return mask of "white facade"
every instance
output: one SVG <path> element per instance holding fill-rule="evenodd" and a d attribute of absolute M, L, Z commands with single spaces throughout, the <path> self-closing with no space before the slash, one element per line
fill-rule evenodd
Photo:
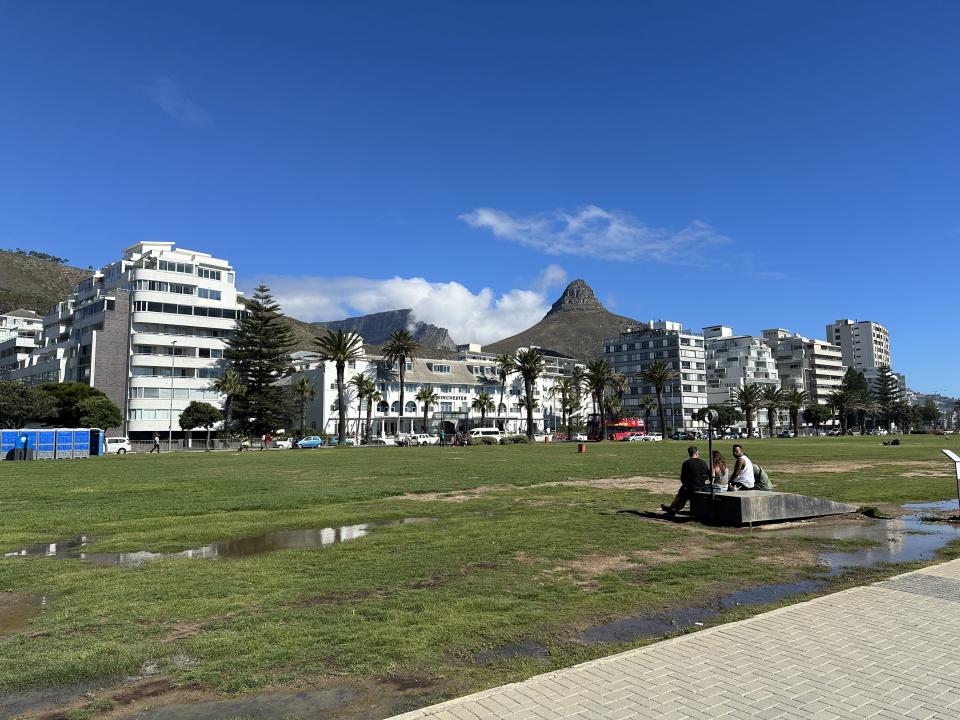
<path fill-rule="evenodd" d="M 700 429 L 705 427 L 704 423 L 694 419 L 693 415 L 708 404 L 704 341 L 700 333 L 684 329 L 679 322 L 659 321 L 624 330 L 619 336 L 604 341 L 604 356 L 616 372 L 626 376 L 630 385 L 624 399 L 625 414 L 640 417 L 645 414 L 641 407 L 642 397 L 656 398 L 655 388 L 640 381 L 637 375 L 654 360 L 662 360 L 680 373 L 680 379 L 665 388 L 664 407 L 668 425 L 674 428 Z M 651 417 L 652 428 L 658 432 L 664 432 L 659 426 L 659 417 L 655 411 Z"/>
<path fill-rule="evenodd" d="M 780 386 L 780 380 L 772 350 L 760 337 L 745 335 L 734 335 L 731 327 L 719 325 L 704 328 L 704 332 L 708 401 L 710 405 L 728 404 L 731 400 L 734 390 L 749 384 Z M 767 409 L 759 409 L 756 418 L 758 426 L 762 427 L 767 425 Z"/>
<path fill-rule="evenodd" d="M 363 358 L 347 364 L 344 381 L 362 373 L 374 380 L 383 399 L 373 403 L 371 418 L 373 436 L 390 436 L 403 433 L 423 432 L 436 433 L 442 426 L 447 435 L 483 425 L 492 427 L 502 426 L 506 433 L 522 433 L 526 431 L 526 411 L 519 406 L 524 393 L 522 378 L 513 373 L 507 379 L 502 405 L 500 399 L 500 385 L 493 355 L 482 353 L 479 345 L 463 345 L 454 353 L 442 353 L 424 349 L 423 355 L 440 354 L 444 357 L 423 357 L 407 363 L 404 380 L 404 408 L 401 418 L 399 378 L 396 369 L 387 365 L 375 346 L 366 346 Z M 336 375 L 335 364 L 321 361 L 314 353 L 295 353 L 293 363 L 298 372 L 278 383 L 291 386 L 301 377 L 307 377 L 317 389 L 317 398 L 307 406 L 306 427 L 321 432 L 335 434 L 338 421 Z M 545 370 L 534 385 L 534 397 L 538 404 L 534 414 L 535 432 L 553 431 L 561 421 L 560 398 L 551 396 L 550 390 L 560 377 L 570 377 L 575 363 L 571 358 L 544 350 Z M 354 391 L 348 386 L 346 390 L 347 412 L 347 434 L 361 434 L 366 422 L 366 402 L 359 408 Z M 489 394 L 496 409 L 486 415 L 486 422 L 481 424 L 481 413 L 472 408 L 472 403 L 482 391 Z M 433 389 L 439 401 L 427 408 L 427 421 L 424 429 L 424 406 L 415 396 L 423 387 Z"/>
<path fill-rule="evenodd" d="M 44 319 L 43 344 L 32 353 L 27 367 L 14 375 L 31 383 L 77 381 L 102 389 L 124 412 L 126 433 L 135 437 L 171 431 L 179 436 L 178 414 L 194 399 L 220 406 L 223 398 L 209 388 L 212 380 L 223 373 L 226 339 L 233 333 L 241 307 L 236 289 L 234 271 L 227 261 L 201 252 L 179 249 L 169 242 L 142 242 L 125 249 L 122 259 L 99 270 L 79 284 L 71 297 L 55 306 Z"/>
<path fill-rule="evenodd" d="M 828 404 L 828 395 L 840 387 L 846 370 L 842 360 L 842 353 L 839 347 L 823 341 L 804 337 L 779 328 L 763 330 L 763 340 L 772 349 L 782 389 L 799 389 L 806 392 L 810 401 L 819 404 Z"/>
<path fill-rule="evenodd" d="M 0 316 L 0 379 L 7 379 L 13 371 L 23 367 L 29 360 L 30 355 L 38 345 L 41 339 L 43 325 L 42 318 L 35 312 L 21 308 Z"/>
<path fill-rule="evenodd" d="M 891 366 L 889 331 L 884 326 L 872 321 L 856 321 L 848 319 L 841 319 L 826 327 L 826 338 L 828 342 L 841 348 L 844 366 L 855 368 L 860 371 L 873 370 L 883 365 Z"/>

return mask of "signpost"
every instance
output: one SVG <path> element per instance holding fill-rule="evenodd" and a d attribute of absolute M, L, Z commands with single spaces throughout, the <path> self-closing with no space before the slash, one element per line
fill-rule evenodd
<path fill-rule="evenodd" d="M 942 451 L 949 459 L 955 463 L 957 482 L 958 504 L 958 510 L 960 510 L 960 456 L 950 450 L 944 449 Z"/>

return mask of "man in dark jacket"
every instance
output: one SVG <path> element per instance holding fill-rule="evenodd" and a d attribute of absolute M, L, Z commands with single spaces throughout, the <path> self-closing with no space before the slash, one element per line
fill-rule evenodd
<path fill-rule="evenodd" d="M 684 507 L 694 492 L 703 489 L 710 479 L 710 470 L 705 461 L 700 458 L 698 448 L 691 445 L 688 449 L 689 458 L 681 465 L 681 486 L 676 497 L 670 505 L 662 504 L 660 509 L 673 516 Z"/>

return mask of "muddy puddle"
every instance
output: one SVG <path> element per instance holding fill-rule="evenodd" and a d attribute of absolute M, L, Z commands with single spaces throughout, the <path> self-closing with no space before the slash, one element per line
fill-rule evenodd
<path fill-rule="evenodd" d="M 333 528 L 281 530 L 243 538 L 233 539 L 177 552 L 161 553 L 146 551 L 107 553 L 88 553 L 85 548 L 93 541 L 91 537 L 83 535 L 51 543 L 36 543 L 2 555 L 6 558 L 21 558 L 42 557 L 58 559 L 78 559 L 94 565 L 135 567 L 154 560 L 178 558 L 187 559 L 223 559 L 240 558 L 282 550 L 320 548 L 334 545 L 363 537 L 381 528 L 428 522 L 433 519 L 415 517 L 392 521 L 379 521 Z"/>
<path fill-rule="evenodd" d="M 792 583 L 762 585 L 727 594 L 704 606 L 681 609 L 660 614 L 629 617 L 589 628 L 577 638 L 584 643 L 620 643 L 659 637 L 704 624 L 729 609 L 743 605 L 761 605 L 824 590 L 830 579 L 851 568 L 873 567 L 883 563 L 891 564 L 930 560 L 951 541 L 960 540 L 960 526 L 921 520 L 922 512 L 948 512 L 956 509 L 957 500 L 930 503 L 915 503 L 904 505 L 903 509 L 912 514 L 892 519 L 845 523 L 810 524 L 781 529 L 753 530 L 777 537 L 798 537 L 822 539 L 825 545 L 831 541 L 854 540 L 868 542 L 871 546 L 849 551 L 824 550 L 817 555 L 823 570 L 819 577 Z"/>
<path fill-rule="evenodd" d="M 45 610 L 48 601 L 46 597 L 20 593 L 0 592 L 0 637 L 19 631 L 28 625 L 31 620 L 39 615 Z"/>

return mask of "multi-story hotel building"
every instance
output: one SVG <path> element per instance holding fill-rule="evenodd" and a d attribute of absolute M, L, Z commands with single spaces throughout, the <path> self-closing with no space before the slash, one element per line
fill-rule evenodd
<path fill-rule="evenodd" d="M 373 404 L 371 418 L 374 437 L 416 432 L 438 432 L 442 427 L 448 435 L 479 426 L 483 415 L 471 406 L 481 392 L 489 393 L 495 408 L 486 414 L 486 426 L 501 427 L 506 433 L 521 433 L 526 431 L 526 412 L 519 403 L 524 393 L 522 378 L 515 373 L 508 376 L 501 404 L 501 386 L 493 354 L 483 353 L 480 344 L 460 345 L 456 353 L 423 348 L 421 357 L 407 363 L 404 374 L 404 406 L 401 418 L 398 369 L 385 362 L 377 346 L 365 345 L 363 358 L 347 363 L 345 375 L 347 381 L 357 374 L 366 375 L 375 381 L 381 399 Z M 277 382 L 282 385 L 291 385 L 306 376 L 317 389 L 317 398 L 306 407 L 306 426 L 320 432 L 335 433 L 338 421 L 338 403 L 335 365 L 330 362 L 322 362 L 316 353 L 298 352 L 292 358 L 296 373 Z M 552 351 L 542 350 L 544 354 L 544 371 L 535 384 L 533 392 L 537 405 L 534 414 L 535 432 L 553 432 L 561 423 L 560 397 L 550 392 L 558 379 L 572 376 L 576 360 Z M 366 406 L 359 407 L 353 389 L 348 386 L 345 394 L 347 402 L 347 433 L 353 435 L 363 430 L 366 422 Z M 424 406 L 415 396 L 424 387 L 436 392 L 438 402 L 427 407 L 427 421 L 424 427 Z"/>
<path fill-rule="evenodd" d="M 26 365 L 10 375 L 35 385 L 44 382 L 83 382 L 102 390 L 123 412 L 126 433 L 135 438 L 149 437 L 152 433 L 171 431 L 179 437 L 178 414 L 194 399 L 221 405 L 222 398 L 210 388 L 211 381 L 223 373 L 225 344 L 242 309 L 236 289 L 234 271 L 228 262 L 205 253 L 176 248 L 171 242 L 142 242 L 125 249 L 123 257 L 81 281 L 69 298 L 55 306 L 43 320 L 43 343 L 32 352 Z"/>
<path fill-rule="evenodd" d="M 694 418 L 694 414 L 708 404 L 704 338 L 700 333 L 684 329 L 679 322 L 659 321 L 623 330 L 619 336 L 604 341 L 604 356 L 616 372 L 625 375 L 630 385 L 624 399 L 624 409 L 627 415 L 642 416 L 641 403 L 644 396 L 656 398 L 655 387 L 639 380 L 638 374 L 655 360 L 662 360 L 680 373 L 680 379 L 664 388 L 664 408 L 668 425 L 673 428 L 700 429 L 706 426 Z M 659 418 L 655 412 L 650 418 L 654 432 L 664 432 L 659 426 Z"/>
<path fill-rule="evenodd" d="M 807 338 L 780 328 L 762 330 L 763 340 L 772 350 L 782 389 L 799 389 L 806 392 L 810 401 L 820 404 L 827 404 L 829 394 L 840 387 L 846 370 L 842 360 L 842 352 L 840 348 L 825 341 Z"/>

